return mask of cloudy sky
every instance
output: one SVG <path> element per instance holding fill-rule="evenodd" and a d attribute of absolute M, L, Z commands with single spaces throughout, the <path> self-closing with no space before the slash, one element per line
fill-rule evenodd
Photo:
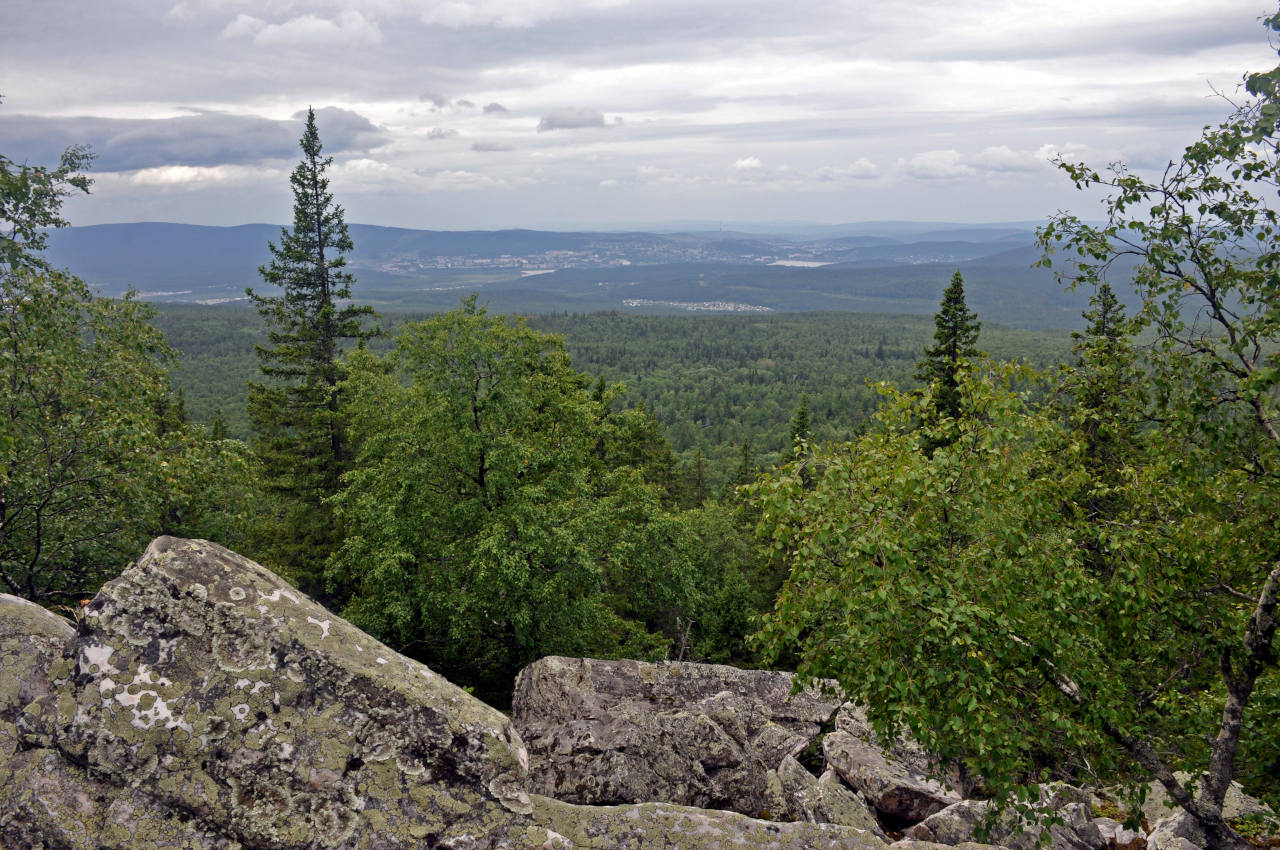
<path fill-rule="evenodd" d="M 1139 167 L 1156 168 L 1227 111 L 1244 71 L 1274 68 L 1277 56 L 1257 20 L 1277 7 L 1256 0 L 655 0 L 6 0 L 0 47 L 0 152 L 17 161 L 50 162 L 68 144 L 88 141 L 97 153 L 94 194 L 68 205 L 73 224 L 149 220 L 228 224 L 291 219 L 287 174 L 297 159 L 301 110 L 316 108 L 322 141 L 335 159 L 330 183 L 351 222 L 434 228 L 610 226 L 677 221 L 1039 220 L 1061 207 L 1090 211 L 1047 160 L 1057 152 L 1099 163 L 1121 159 Z"/>

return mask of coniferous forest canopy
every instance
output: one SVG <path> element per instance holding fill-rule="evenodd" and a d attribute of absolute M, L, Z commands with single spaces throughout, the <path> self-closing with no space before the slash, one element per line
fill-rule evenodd
<path fill-rule="evenodd" d="M 315 113 L 309 111 L 293 176 L 294 222 L 270 240 L 249 307 L 153 304 L 102 295 L 45 255 L 67 196 L 90 191 L 90 152 L 73 146 L 48 167 L 0 159 L 0 383 L 0 579 L 4 589 L 68 614 L 157 534 L 208 537 L 260 561 L 377 637 L 501 705 L 520 667 L 546 654 L 679 659 L 792 667 L 806 683 L 831 679 L 885 733 L 904 725 L 929 751 L 958 762 L 1002 800 L 1020 783 L 1054 778 L 1096 784 L 1143 777 L 1159 781 L 1217 849 L 1250 846 L 1222 811 L 1230 782 L 1280 804 L 1280 692 L 1275 644 L 1280 583 L 1280 135 L 1280 68 L 1246 79 L 1247 97 L 1157 177 L 1059 159 L 1061 179 L 1105 197 L 1089 215 L 1056 214 L 1038 230 L 1040 269 L 1088 300 L 1075 330 L 1020 329 L 991 322 L 969 301 L 982 267 L 949 268 L 932 316 L 833 312 L 677 316 L 619 312 L 500 314 L 473 292 L 447 310 L 414 314 L 364 304 L 349 258 L 355 249 Z"/>

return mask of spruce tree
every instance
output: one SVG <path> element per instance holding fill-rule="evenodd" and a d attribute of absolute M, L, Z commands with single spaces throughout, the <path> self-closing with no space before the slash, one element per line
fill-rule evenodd
<path fill-rule="evenodd" d="M 350 305 L 352 275 L 345 271 L 347 253 L 353 249 L 341 206 L 335 204 L 325 175 L 333 157 L 324 157 L 313 110 L 309 109 L 301 142 L 302 158 L 290 177 L 294 198 L 293 229 L 282 228 L 279 243 L 269 243 L 271 261 L 258 270 L 265 283 L 281 288 L 280 295 L 263 295 L 245 290 L 268 323 L 270 345 L 256 347 L 264 382 L 249 385 L 248 412 L 255 434 L 254 447 L 263 464 L 267 485 L 276 498 L 274 512 L 260 531 L 257 556 L 293 577 L 306 592 L 323 597 L 323 563 L 342 541 L 326 499 L 336 493 L 350 453 L 340 412 L 339 384 L 343 377 L 340 341 L 371 337 L 361 321 L 372 314 L 371 307 Z"/>
<path fill-rule="evenodd" d="M 810 415 L 808 394 L 803 392 L 800 401 L 790 422 L 790 437 L 793 448 L 801 441 L 808 441 L 811 437 Z"/>
<path fill-rule="evenodd" d="M 1060 402 L 1068 428 L 1081 443 L 1083 466 L 1087 473 L 1076 501 L 1083 510 L 1086 521 L 1079 537 L 1087 564 L 1100 574 L 1111 574 L 1106 539 L 1116 518 L 1126 510 L 1125 490 L 1126 470 L 1144 466 L 1144 441 L 1142 430 L 1146 400 L 1144 379 L 1131 338 L 1136 323 L 1129 319 L 1109 284 L 1103 280 L 1090 300 L 1091 309 L 1082 315 L 1089 322 L 1085 331 L 1073 333 L 1075 361 L 1062 375 Z"/>
<path fill-rule="evenodd" d="M 923 424 L 932 426 L 944 419 L 959 420 L 963 411 L 960 387 L 961 372 L 964 362 L 983 355 L 976 347 L 980 326 L 976 313 L 969 310 L 966 305 L 962 274 L 956 271 L 944 293 L 940 309 L 935 315 L 934 345 L 926 347 L 923 359 L 918 362 L 914 377 L 931 387 L 933 422 Z M 924 438 L 923 447 L 929 456 L 938 448 L 950 444 L 952 439 L 940 433 Z"/>

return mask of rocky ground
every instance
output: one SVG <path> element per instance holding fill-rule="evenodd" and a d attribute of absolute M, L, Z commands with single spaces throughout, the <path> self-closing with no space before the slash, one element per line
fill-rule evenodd
<path fill-rule="evenodd" d="M 545 658 L 520 673 L 510 720 L 416 662 L 405 659 L 306 598 L 260 566 L 208 542 L 161 538 L 87 605 L 74 625 L 21 599 L 0 595 L 0 844 L 7 848 L 366 848 L 825 848 L 923 850 L 941 844 L 970 848 L 989 807 L 963 777 L 936 764 L 909 740 L 879 742 L 859 712 L 814 692 L 792 693 L 788 674 L 692 664 Z M 1057 850 L 1152 847 L 1158 850 L 1191 850 L 1195 833 L 1153 793 L 1142 832 L 1127 831 L 1113 818 L 1115 803 L 1105 795 L 1061 785 L 1034 789 L 1040 807 L 1060 815 L 1048 838 Z M 1004 816 L 985 840 L 1015 850 L 1036 847 L 1040 829 Z M 1274 814 L 1236 790 L 1227 816 L 1274 823 Z"/>

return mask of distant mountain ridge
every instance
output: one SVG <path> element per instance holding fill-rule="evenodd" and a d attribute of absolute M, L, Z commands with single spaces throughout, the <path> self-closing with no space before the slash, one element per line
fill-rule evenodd
<path fill-rule="evenodd" d="M 385 310 L 435 310 L 451 308 L 468 292 L 479 292 L 482 302 L 505 312 L 584 312 L 612 309 L 651 312 L 773 310 L 840 310 L 911 313 L 932 312 L 951 272 L 964 271 L 972 304 L 989 320 L 1031 328 L 1076 326 L 1088 294 L 1063 292 L 1046 271 L 1029 268 L 1038 254 L 1030 224 L 949 225 L 942 223 L 871 222 L 860 225 L 831 226 L 830 235 L 801 236 L 743 232 L 541 231 L 536 230 L 436 231 L 354 224 L 349 227 L 356 247 L 348 259 L 357 279 L 355 297 Z M 132 288 L 148 299 L 219 304 L 243 300 L 245 287 L 263 288 L 257 269 L 270 260 L 268 242 L 280 239 L 279 225 L 251 224 L 227 227 L 145 222 L 67 228 L 51 232 L 48 256 L 108 295 L 119 295 Z"/>

